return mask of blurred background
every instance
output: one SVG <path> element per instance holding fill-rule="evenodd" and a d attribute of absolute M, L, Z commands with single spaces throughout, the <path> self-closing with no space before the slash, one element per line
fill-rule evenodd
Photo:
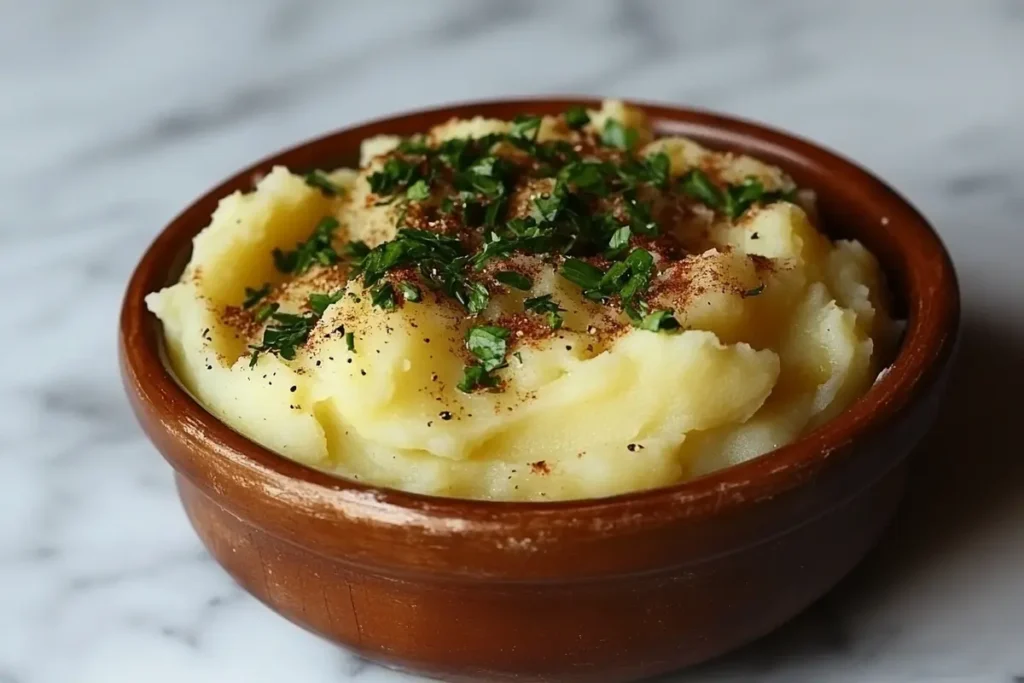
<path fill-rule="evenodd" d="M 178 506 L 169 471 L 135 425 L 119 387 L 114 344 L 117 308 L 128 275 L 145 246 L 175 213 L 230 172 L 282 147 L 358 121 L 456 100 L 555 93 L 632 98 L 715 109 L 789 129 L 837 150 L 880 174 L 921 208 L 946 240 L 960 273 L 965 314 L 961 359 L 941 427 L 918 456 L 907 504 L 878 551 L 828 598 L 774 636 L 672 681 L 1018 683 L 1024 678 L 1024 459 L 1018 435 L 1024 355 L 1024 3 L 1017 0 L 700 1 L 388 0 L 337 2 L 309 0 L 0 0 L 0 291 L 5 292 L 0 360 L 0 683 L 96 683 L 405 681 L 301 633 L 244 595 L 202 552 Z"/>

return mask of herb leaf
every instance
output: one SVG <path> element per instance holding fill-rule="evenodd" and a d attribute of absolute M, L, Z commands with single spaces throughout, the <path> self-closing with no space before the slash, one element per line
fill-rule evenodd
<path fill-rule="evenodd" d="M 600 269 L 585 261 L 575 258 L 567 258 L 561 268 L 561 275 L 565 278 L 581 287 L 584 291 L 598 289 L 604 274 Z"/>
<path fill-rule="evenodd" d="M 539 314 L 546 314 L 549 325 L 552 329 L 559 329 L 563 323 L 563 319 L 560 313 L 565 311 L 553 299 L 552 294 L 548 294 L 524 300 L 524 310 Z"/>
<path fill-rule="evenodd" d="M 487 371 L 480 365 L 470 365 L 465 367 L 463 379 L 457 384 L 457 388 L 464 393 L 470 393 L 479 388 L 492 388 L 498 385 L 500 380 L 495 376 Z"/>
<path fill-rule="evenodd" d="M 542 117 L 530 115 L 519 115 L 513 121 L 510 135 L 515 138 L 520 138 L 535 141 L 539 132 Z"/>
<path fill-rule="evenodd" d="M 517 289 L 527 291 L 531 289 L 533 283 L 531 279 L 515 271 L 500 271 L 494 274 L 495 279 L 501 283 Z"/>
<path fill-rule="evenodd" d="M 590 122 L 590 118 L 585 108 L 577 105 L 569 108 L 563 115 L 565 121 L 569 128 L 577 130 L 581 128 Z"/>
<path fill-rule="evenodd" d="M 374 194 L 383 195 L 393 194 L 397 189 L 410 185 L 415 180 L 418 173 L 418 166 L 398 157 L 392 157 L 387 159 L 381 169 L 368 177 L 368 182 L 371 190 Z"/>
<path fill-rule="evenodd" d="M 314 170 L 304 176 L 305 183 L 310 186 L 320 190 L 325 196 L 332 197 L 342 194 L 343 189 L 330 180 L 326 173 L 320 170 Z"/>
<path fill-rule="evenodd" d="M 255 305 L 269 294 L 271 290 L 271 286 L 269 283 L 265 283 L 261 288 L 255 289 L 247 287 L 245 289 L 245 298 L 242 305 L 244 309 L 249 309 Z"/>
<path fill-rule="evenodd" d="M 253 351 L 250 358 L 250 367 L 254 367 L 261 352 L 274 352 L 282 358 L 288 360 L 295 359 L 296 349 L 307 341 L 309 334 L 319 318 L 315 313 L 308 313 L 304 315 L 295 315 L 275 312 L 269 315 L 273 323 L 265 328 L 261 345 L 251 347 Z"/>
<path fill-rule="evenodd" d="M 261 323 L 267 320 L 270 316 L 278 311 L 280 307 L 280 303 L 273 303 L 265 304 L 258 309 L 255 315 L 255 321 Z"/>
<path fill-rule="evenodd" d="M 487 371 L 492 371 L 504 363 L 507 350 L 507 340 L 510 334 L 510 330 L 503 327 L 488 325 L 478 325 L 470 328 L 466 338 L 466 345 L 469 351 L 479 360 L 482 367 Z"/>
<path fill-rule="evenodd" d="M 416 201 L 421 201 L 430 197 L 430 187 L 426 181 L 421 179 L 409 186 L 406 192 L 406 196 L 409 200 Z"/>
<path fill-rule="evenodd" d="M 645 158 L 644 163 L 647 179 L 650 183 L 658 187 L 664 188 L 668 186 L 670 175 L 671 163 L 668 155 L 663 152 L 659 152 Z"/>
<path fill-rule="evenodd" d="M 408 282 L 402 282 L 398 284 L 404 300 L 408 302 L 420 302 L 422 299 L 422 293 L 419 287 L 412 283 Z"/>
<path fill-rule="evenodd" d="M 285 252 L 279 249 L 274 249 L 272 253 L 275 265 L 281 272 L 298 275 L 305 274 L 314 264 L 331 265 L 338 262 L 339 257 L 332 245 L 334 231 L 338 228 L 339 222 L 333 216 L 325 216 L 319 221 L 310 237 L 304 242 L 297 244 L 294 251 Z"/>
<path fill-rule="evenodd" d="M 396 297 L 394 289 L 391 283 L 386 282 L 377 286 L 371 290 L 371 301 L 372 305 L 383 309 L 387 311 L 394 310 L 396 306 Z"/>
<path fill-rule="evenodd" d="M 709 207 L 716 210 L 722 208 L 725 202 L 724 193 L 714 184 L 706 173 L 699 169 L 691 169 L 681 178 L 681 189 L 687 194 L 703 203 Z"/>
<path fill-rule="evenodd" d="M 309 306 L 318 317 L 322 317 L 327 308 L 334 303 L 338 302 L 344 294 L 344 289 L 340 289 L 331 294 L 313 293 L 309 294 L 308 299 Z"/>
<path fill-rule="evenodd" d="M 466 367 L 462 381 L 457 385 L 460 390 L 467 393 L 482 387 L 495 387 L 499 382 L 498 378 L 490 373 L 506 366 L 507 342 L 510 332 L 507 328 L 488 325 L 479 325 L 473 327 L 467 332 L 466 345 L 469 351 L 478 359 L 478 363 Z"/>
<path fill-rule="evenodd" d="M 463 296 L 456 295 L 459 300 L 467 309 L 471 315 L 476 315 L 482 312 L 487 306 L 490 300 L 489 293 L 485 286 L 479 283 L 469 283 L 459 292 L 464 292 Z"/>
<path fill-rule="evenodd" d="M 680 328 L 680 324 L 670 311 L 664 310 L 657 310 L 643 317 L 636 326 L 641 329 L 655 332 L 672 330 Z"/>
<path fill-rule="evenodd" d="M 638 134 L 636 130 L 626 126 L 617 120 L 608 118 L 602 131 L 601 141 L 604 145 L 618 148 L 625 151 L 631 151 L 637 142 Z"/>
<path fill-rule="evenodd" d="M 631 236 L 631 230 L 629 226 L 621 226 L 614 231 L 609 239 L 608 248 L 605 253 L 606 257 L 610 258 L 614 258 L 623 254 L 628 247 Z"/>

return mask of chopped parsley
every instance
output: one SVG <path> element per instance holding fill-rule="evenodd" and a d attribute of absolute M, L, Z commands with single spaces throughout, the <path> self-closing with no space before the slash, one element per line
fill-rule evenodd
<path fill-rule="evenodd" d="M 265 352 L 272 352 L 287 360 L 293 360 L 296 355 L 296 348 L 304 344 L 319 318 L 314 312 L 300 315 L 275 312 L 269 315 L 272 323 L 265 328 L 262 343 L 258 346 L 251 347 L 253 351 L 250 357 L 250 367 L 255 367 L 259 354 Z"/>
<path fill-rule="evenodd" d="M 313 293 L 308 296 L 308 303 L 311 309 L 318 317 L 322 317 L 329 306 L 339 301 L 344 294 L 344 290 L 340 289 L 332 294 Z"/>
<path fill-rule="evenodd" d="M 547 294 L 527 299 L 524 302 L 524 310 L 531 312 L 546 315 L 547 321 L 549 325 L 552 329 L 559 329 L 563 323 L 563 319 L 560 313 L 565 311 L 553 299 L 551 294 Z"/>
<path fill-rule="evenodd" d="M 489 388 L 497 386 L 500 380 L 493 374 L 496 370 L 506 367 L 507 341 L 511 331 L 506 328 L 488 325 L 478 325 L 470 328 L 466 337 L 466 346 L 470 353 L 477 358 L 477 362 L 465 368 L 464 376 L 458 387 L 461 391 L 469 393 L 479 388 Z"/>
<path fill-rule="evenodd" d="M 419 287 L 412 283 L 408 282 L 402 282 L 398 284 L 401 291 L 403 299 L 409 302 L 420 302 L 422 299 L 422 293 Z"/>
<path fill-rule="evenodd" d="M 374 194 L 383 195 L 393 194 L 398 189 L 412 185 L 415 181 L 420 179 L 418 165 L 398 157 L 390 157 L 385 162 L 382 168 L 369 176 L 368 181 L 371 190 Z"/>
<path fill-rule="evenodd" d="M 245 298 L 242 305 L 244 309 L 252 308 L 269 294 L 271 290 L 271 286 L 269 283 L 265 283 L 261 288 L 257 289 L 246 287 L 245 290 Z"/>
<path fill-rule="evenodd" d="M 672 310 L 652 309 L 646 300 L 658 270 L 654 254 L 638 244 L 662 250 L 661 242 L 649 239 L 663 234 L 654 206 L 661 197 L 685 195 L 734 220 L 756 205 L 795 198 L 790 191 L 767 191 L 755 176 L 736 184 L 724 184 L 695 168 L 675 180 L 670 157 L 664 152 L 638 154 L 639 132 L 616 119 L 607 119 L 597 128 L 584 107 L 574 106 L 561 114 L 566 127 L 577 132 L 568 140 L 541 140 L 542 116 L 516 116 L 505 132 L 431 142 L 425 135 L 403 139 L 394 151 L 380 158 L 366 179 L 377 205 L 395 205 L 394 238 L 372 247 L 360 240 L 333 247 L 339 222 L 330 215 L 321 219 L 308 238 L 290 250 L 273 250 L 276 268 L 292 276 L 345 262 L 341 276 L 360 280 L 373 307 L 389 312 L 408 302 L 423 302 L 424 288 L 461 305 L 467 315 L 479 318 L 467 333 L 465 343 L 472 359 L 457 387 L 465 392 L 501 387 L 501 371 L 516 339 L 508 328 L 488 324 L 492 282 L 527 293 L 535 286 L 532 278 L 501 262 L 518 254 L 537 254 L 548 264 L 558 264 L 558 274 L 579 287 L 583 297 L 622 311 L 635 328 L 659 333 L 681 328 Z M 259 288 L 245 288 L 244 309 L 254 309 L 256 322 L 266 323 L 261 344 L 252 347 L 252 365 L 260 353 L 271 352 L 290 361 L 330 306 L 346 293 L 358 302 L 360 297 L 343 287 L 331 293 L 310 293 L 305 314 L 281 313 L 279 304 L 265 302 L 274 288 L 268 282 Z M 522 305 L 527 314 L 544 317 L 550 329 L 562 328 L 565 311 L 551 295 L 527 296 Z M 306 175 L 305 182 L 331 198 L 345 189 L 317 169 Z M 757 296 L 765 289 L 763 284 L 740 293 L 745 297 Z M 344 333 L 348 351 L 355 353 L 354 334 Z"/>
<path fill-rule="evenodd" d="M 371 291 L 371 302 L 373 306 L 381 308 L 387 311 L 396 309 L 396 296 L 394 288 L 391 283 L 385 282 L 374 287 Z"/>
<path fill-rule="evenodd" d="M 261 323 L 266 321 L 271 315 L 279 310 L 281 304 L 275 303 L 268 303 L 260 307 L 256 312 L 254 317 L 257 322 Z"/>
<path fill-rule="evenodd" d="M 530 115 L 519 115 L 513 121 L 511 131 L 511 137 L 532 140 L 536 140 L 539 132 L 542 117 Z"/>
<path fill-rule="evenodd" d="M 343 189 L 332 181 L 330 179 L 325 172 L 318 170 L 314 170 L 304 176 L 305 183 L 311 187 L 318 189 L 326 196 L 333 197 L 342 194 Z"/>
<path fill-rule="evenodd" d="M 308 296 L 308 303 L 311 310 L 304 314 L 279 313 L 279 304 L 275 303 L 262 307 L 257 313 L 256 319 L 261 322 L 270 318 L 271 322 L 264 330 L 262 342 L 259 346 L 251 346 L 250 367 L 255 367 L 260 353 L 272 352 L 287 360 L 293 360 L 296 355 L 296 349 L 306 343 L 310 333 L 329 306 L 342 298 L 345 290 L 339 290 L 331 294 L 313 293 Z"/>
<path fill-rule="evenodd" d="M 431 192 L 430 187 L 426 181 L 421 179 L 409 186 L 406 192 L 407 199 L 414 201 L 421 201 L 429 198 Z"/>
<path fill-rule="evenodd" d="M 681 178 L 681 189 L 687 194 L 714 210 L 720 211 L 731 219 L 737 219 L 755 204 L 765 204 L 781 201 L 794 201 L 796 193 L 788 191 L 766 191 L 761 181 L 753 177 L 749 177 L 739 184 L 726 186 L 724 190 L 717 186 L 705 172 L 699 169 L 691 169 Z"/>
<path fill-rule="evenodd" d="M 641 329 L 655 332 L 675 330 L 680 327 L 678 320 L 674 317 L 670 311 L 662 310 L 658 310 L 645 315 L 642 319 L 638 321 L 636 326 Z"/>
<path fill-rule="evenodd" d="M 584 296 L 593 300 L 603 302 L 616 295 L 620 296 L 625 310 L 631 318 L 637 317 L 636 303 L 639 296 L 645 293 L 653 273 L 653 257 L 647 250 L 637 248 L 633 250 L 623 261 L 616 262 L 606 271 L 579 259 L 571 258 L 565 261 L 560 272 L 563 277 L 581 287 Z"/>
<path fill-rule="evenodd" d="M 310 237 L 304 242 L 297 244 L 295 250 L 286 252 L 279 249 L 274 249 L 272 254 L 275 265 L 281 272 L 288 274 L 301 275 L 317 264 L 325 266 L 333 265 L 339 261 L 339 256 L 332 246 L 334 232 L 339 226 L 338 220 L 330 216 L 325 216 L 319 221 Z"/>
<path fill-rule="evenodd" d="M 577 130 L 583 128 L 586 124 L 590 122 L 590 118 L 585 108 L 581 106 L 572 106 L 563 115 L 566 124 L 569 128 Z"/>
<path fill-rule="evenodd" d="M 631 151 L 636 144 L 638 138 L 638 134 L 636 130 L 626 126 L 616 119 L 607 119 L 601 135 L 601 140 L 604 145 L 617 148 L 626 151 Z"/>
<path fill-rule="evenodd" d="M 604 274 L 602 270 L 585 261 L 575 258 L 567 258 L 562 266 L 560 273 L 564 278 L 577 285 L 585 292 L 598 289 Z"/>
<path fill-rule="evenodd" d="M 514 271 L 499 271 L 493 275 L 497 281 L 508 286 L 521 290 L 526 291 L 530 290 L 533 284 L 530 278 Z"/>

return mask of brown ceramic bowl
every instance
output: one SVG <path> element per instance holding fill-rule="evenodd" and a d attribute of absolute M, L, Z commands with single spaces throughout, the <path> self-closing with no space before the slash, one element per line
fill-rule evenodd
<path fill-rule="evenodd" d="M 286 618 L 372 660 L 450 680 L 629 681 L 703 661 L 774 630 L 826 592 L 854 566 L 878 538 L 902 496 L 906 457 L 932 424 L 955 344 L 959 319 L 958 287 L 949 256 L 925 219 L 889 187 L 859 167 L 811 143 L 750 123 L 703 112 L 664 106 L 645 106 L 659 132 L 686 134 L 712 147 L 750 152 L 786 169 L 800 185 L 817 191 L 823 227 L 834 236 L 853 236 L 880 258 L 908 325 L 901 349 L 890 371 L 846 412 L 797 442 L 751 461 L 683 484 L 604 499 L 554 503 L 500 503 L 438 498 L 367 486 L 309 469 L 262 448 L 219 422 L 178 385 L 163 359 L 161 326 L 144 308 L 143 296 L 176 280 L 188 258 L 192 239 L 204 226 L 220 197 L 251 186 L 253 177 L 280 163 L 297 170 L 356 164 L 359 141 L 379 133 L 409 135 L 455 116 L 510 117 L 523 111 L 553 115 L 582 100 L 529 100 L 469 104 L 404 115 L 340 131 L 263 160 L 218 185 L 175 218 L 146 252 L 129 284 L 121 315 L 120 350 L 125 387 L 143 428 L 174 469 L 186 512 L 208 550 L 243 587 Z"/>

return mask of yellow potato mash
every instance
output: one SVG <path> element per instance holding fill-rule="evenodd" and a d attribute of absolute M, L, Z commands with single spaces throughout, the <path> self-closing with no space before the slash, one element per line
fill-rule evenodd
<path fill-rule="evenodd" d="M 813 199 L 780 170 L 748 156 L 712 151 L 684 137 L 655 137 L 642 111 L 609 101 L 598 110 L 571 109 L 559 117 L 453 120 L 413 138 L 379 137 L 364 141 L 361 168 L 296 174 L 277 167 L 250 192 L 226 196 L 199 236 L 180 282 L 146 298 L 163 324 L 171 362 L 184 385 L 218 418 L 265 447 L 318 469 L 367 483 L 440 496 L 503 500 L 549 500 L 598 497 L 672 484 L 759 456 L 789 442 L 846 407 L 869 387 L 892 351 L 897 330 L 888 313 L 885 281 L 874 257 L 856 241 L 831 242 L 813 225 Z"/>

